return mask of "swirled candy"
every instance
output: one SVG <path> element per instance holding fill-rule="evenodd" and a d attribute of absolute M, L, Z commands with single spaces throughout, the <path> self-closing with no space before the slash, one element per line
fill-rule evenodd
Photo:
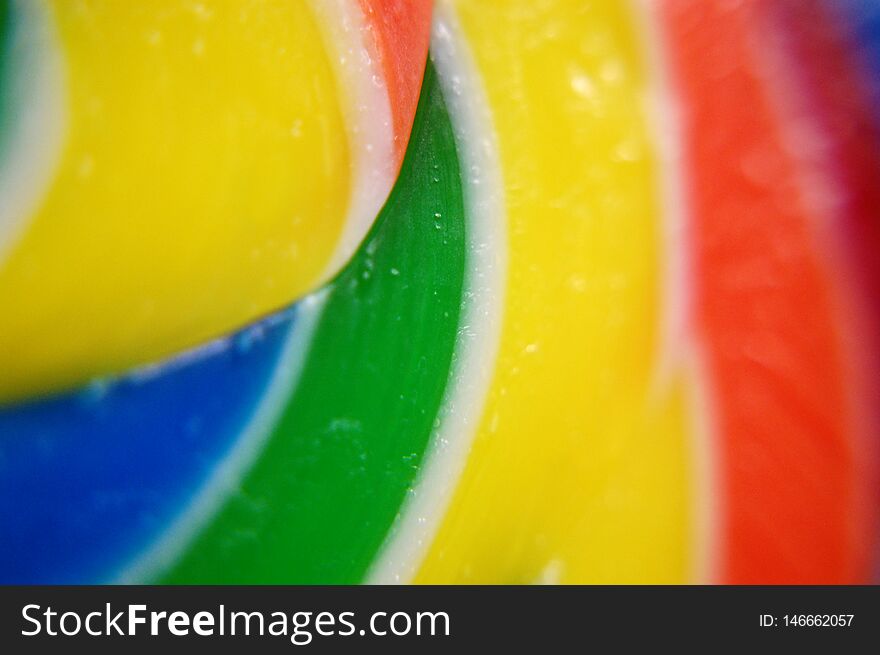
<path fill-rule="evenodd" d="M 288 304 L 333 277 L 360 244 L 392 186 L 407 141 L 428 45 L 429 3 L 375 0 L 199 2 L 173 0 L 145 3 L 103 1 L 5 0 L 2 4 L 2 139 L 0 154 L 0 355 L 0 401 L 55 390 L 163 357 L 221 335 Z"/>
<path fill-rule="evenodd" d="M 834 583 L 871 581 L 877 558 L 878 424 L 880 188 L 880 5 L 872 0 L 678 0 L 633 2 L 440 0 L 434 4 L 428 61 L 410 46 L 413 4 L 359 4 L 398 61 L 397 74 L 421 93 L 413 121 L 392 119 L 402 163 L 393 189 L 352 258 L 335 277 L 283 310 L 160 361 L 66 391 L 6 404 L 0 411 L 0 521 L 13 528 L 0 543 L 0 579 L 6 582 L 323 583 L 384 582 L 453 583 Z M 323 6 L 312 18 L 334 35 L 349 24 Z M 234 217 L 258 207 L 264 196 L 243 186 Z M 268 179 L 277 174 L 278 160 L 263 157 L 253 169 Z M 310 75 L 312 57 L 301 60 L 295 75 Z M 237 280 L 248 271 L 232 265 L 223 273 Z M 175 245 L 184 253 L 199 252 L 192 241 Z M 298 179 L 290 193 L 316 190 Z M 371 77 L 357 68 L 351 88 Z M 349 130 L 357 116 L 339 114 Z"/>

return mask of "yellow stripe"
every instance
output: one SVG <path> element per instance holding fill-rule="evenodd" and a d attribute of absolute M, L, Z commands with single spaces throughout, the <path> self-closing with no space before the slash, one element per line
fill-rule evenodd
<path fill-rule="evenodd" d="M 7 261 L 0 263 L 0 399 L 56 388 L 162 356 L 220 334 L 296 298 L 319 281 L 342 233 L 350 189 L 350 159 L 333 71 L 316 22 L 302 1 L 229 2 L 50 0 L 65 62 L 69 120 L 63 157 L 55 180 Z"/>
<path fill-rule="evenodd" d="M 509 258 L 500 352 L 483 415 L 459 486 L 420 571 L 417 582 L 680 582 L 686 579 L 690 547 L 688 407 L 684 384 L 679 380 L 658 392 L 654 385 L 660 324 L 663 252 L 658 165 L 649 134 L 644 105 L 648 82 L 631 15 L 618 2 L 465 0 L 456 4 L 458 17 L 486 89 L 499 143 L 506 201 Z"/>

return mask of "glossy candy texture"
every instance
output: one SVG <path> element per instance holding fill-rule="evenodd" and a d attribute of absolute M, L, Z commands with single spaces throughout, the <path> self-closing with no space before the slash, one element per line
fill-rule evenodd
<path fill-rule="evenodd" d="M 259 6 L 292 13 L 286 29 L 315 29 L 314 54 L 298 62 L 292 85 L 327 83 L 332 103 L 312 106 L 316 122 L 337 121 L 341 169 L 307 171 L 351 193 L 335 233 L 322 221 L 302 226 L 304 238 L 339 238 L 352 224 L 373 226 L 347 266 L 287 308 L 163 361 L 52 396 L 11 403 L 0 410 L 0 522 L 14 527 L 0 543 L 0 580 L 7 582 L 103 581 L 305 583 L 401 582 L 452 583 L 832 583 L 869 581 L 876 566 L 880 293 L 878 200 L 880 157 L 879 5 L 873 0 L 646 0 L 629 3 L 574 0 L 440 0 L 434 3 L 430 58 L 426 66 L 428 4 L 365 0 Z M 39 171 L 46 163 L 27 149 L 28 115 L 11 110 L 26 93 L 6 94 L 16 84 L 41 94 L 40 75 L 15 78 L 18 66 L 51 73 L 40 14 L 29 15 L 30 49 L 19 45 L 0 79 L 4 112 L 0 190 L 15 180 L 8 153 Z M 363 171 L 372 160 L 399 177 L 381 213 L 361 223 L 378 187 Z M 226 220 L 253 220 L 261 201 L 241 188 L 241 202 Z M 266 185 L 278 174 L 277 160 L 262 159 L 252 172 Z M 378 69 L 387 101 L 378 123 L 371 82 Z M 203 224 L 169 249 L 195 253 Z M 242 284 L 251 268 L 224 269 L 231 285 Z M 180 32 L 188 43 L 203 29 L 194 21 Z M 208 289 L 201 301 L 211 306 L 224 295 Z M 387 135 L 378 160 L 372 134 Z"/>
<path fill-rule="evenodd" d="M 18 523 L 17 538 L 0 545 L 0 579 L 9 580 L 75 581 L 149 578 L 165 571 L 167 581 L 353 582 L 361 579 L 390 527 L 421 462 L 444 389 L 458 326 L 464 264 L 464 220 L 458 160 L 442 95 L 429 68 L 412 142 L 398 185 L 359 254 L 329 286 L 299 303 L 291 313 L 278 315 L 158 369 L 144 369 L 122 380 L 1 413 L 0 515 L 7 524 Z M 18 519 L 21 498 L 29 498 L 29 516 Z M 181 545 L 199 533 L 179 560 Z M 83 543 L 75 552 L 67 548 L 70 542 Z"/>
<path fill-rule="evenodd" d="M 391 188 L 407 139 L 427 49 L 430 4 L 348 0 L 196 3 L 174 0 L 147 3 L 46 1 L 4 2 L 6 41 L 3 87 L 8 90 L 4 121 L 15 121 L 0 169 L 0 306 L 16 309 L 0 313 L 0 401 L 45 392 L 166 356 L 225 333 L 289 303 L 333 276 L 359 246 Z"/>
<path fill-rule="evenodd" d="M 283 408 L 258 461 L 243 479 L 240 494 L 227 503 L 171 572 L 168 581 L 267 580 L 313 583 L 337 583 L 361 580 L 376 554 L 420 468 L 446 384 L 458 328 L 463 285 L 465 228 L 458 160 L 445 105 L 431 68 L 425 78 L 422 104 L 411 138 L 413 144 L 398 183 L 362 251 L 325 293 L 322 317 L 316 328 L 296 393 Z"/>
<path fill-rule="evenodd" d="M 817 3 L 743 3 L 725 8 L 721 3 L 677 2 L 664 7 L 663 16 L 686 115 L 683 132 L 685 169 L 689 171 L 695 287 L 694 320 L 712 387 L 720 524 L 717 576 L 725 582 L 856 582 L 869 572 L 876 507 L 876 426 L 866 390 L 876 375 L 872 338 L 877 332 L 876 314 L 868 320 L 858 285 L 865 284 L 861 248 L 877 251 L 876 218 L 869 206 L 853 204 L 861 190 L 851 179 L 835 177 L 835 166 L 846 166 L 847 129 L 839 120 L 859 120 L 850 89 L 823 99 L 822 80 L 836 78 L 830 59 L 815 56 L 823 46 L 833 52 L 834 42 L 813 41 L 803 23 L 814 23 Z M 856 154 L 849 162 L 873 177 L 873 147 L 868 158 Z M 848 234 L 870 221 L 866 243 L 848 243 Z M 809 139 L 828 140 L 832 146 L 816 145 Z"/>
<path fill-rule="evenodd" d="M 690 555 L 686 402 L 680 369 L 659 385 L 652 379 L 661 309 L 658 280 L 664 268 L 661 234 L 656 228 L 660 207 L 658 160 L 650 140 L 648 115 L 637 100 L 648 84 L 634 26 L 621 3 L 523 3 L 458 3 L 457 19 L 448 11 L 450 36 L 468 43 L 473 59 L 473 71 L 462 65 L 456 74 L 480 76 L 497 135 L 507 239 L 494 245 L 506 249 L 507 265 L 497 361 L 461 480 L 417 579 L 421 581 L 486 582 L 683 580 Z M 517 544 L 499 553 L 498 543 Z"/>

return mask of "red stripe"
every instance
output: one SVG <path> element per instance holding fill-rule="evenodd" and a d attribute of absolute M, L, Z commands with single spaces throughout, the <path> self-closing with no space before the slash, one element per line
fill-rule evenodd
<path fill-rule="evenodd" d="M 763 6 L 769 30 L 778 35 L 785 62 L 792 67 L 788 103 L 797 120 L 808 122 L 816 133 L 823 135 L 822 144 L 811 163 L 812 171 L 835 189 L 835 205 L 826 231 L 821 238 L 839 250 L 838 263 L 842 270 L 841 293 L 847 294 L 853 315 L 851 330 L 853 378 L 859 382 L 854 399 L 859 423 L 854 431 L 863 471 L 855 482 L 861 486 L 853 491 L 864 502 L 851 513 L 857 548 L 862 552 L 860 569 L 868 573 L 876 556 L 880 497 L 878 478 L 880 423 L 880 386 L 877 373 L 880 368 L 880 197 L 880 136 L 865 73 L 860 67 L 855 43 L 848 39 L 846 27 L 824 2 L 816 0 L 780 0 Z"/>
<path fill-rule="evenodd" d="M 864 546 L 870 540 L 859 460 L 867 455 L 858 448 L 845 347 L 848 322 L 835 295 L 840 278 L 814 229 L 820 216 L 806 202 L 797 165 L 785 143 L 782 121 L 759 67 L 768 63 L 756 61 L 756 3 L 713 0 L 674 0 L 660 9 L 673 73 L 682 100 L 691 238 L 695 248 L 695 323 L 707 357 L 712 388 L 719 475 L 720 579 L 727 583 L 828 583 L 857 581 L 864 572 Z"/>
<path fill-rule="evenodd" d="M 381 58 L 389 95 L 393 122 L 396 161 L 399 167 L 405 153 L 418 101 L 430 38 L 431 0 L 360 0 L 360 4 L 376 37 L 377 52 Z"/>

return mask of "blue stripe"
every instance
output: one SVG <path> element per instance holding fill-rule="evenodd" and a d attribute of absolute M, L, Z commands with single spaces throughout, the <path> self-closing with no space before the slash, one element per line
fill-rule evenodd
<path fill-rule="evenodd" d="M 107 384 L 94 384 L 78 392 L 0 410 L 0 583 L 82 583 L 107 581 L 160 536 L 191 500 L 246 427 L 273 374 L 294 322 L 293 311 L 286 311 L 227 340 L 168 362 L 155 371 L 141 371 Z"/>

